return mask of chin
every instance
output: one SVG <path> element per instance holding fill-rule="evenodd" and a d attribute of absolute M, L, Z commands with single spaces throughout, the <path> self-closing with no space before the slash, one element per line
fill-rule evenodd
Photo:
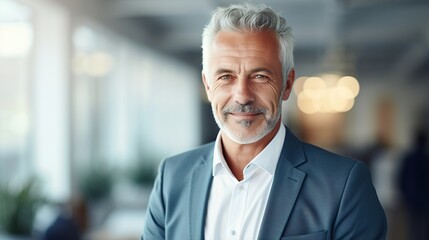
<path fill-rule="evenodd" d="M 220 129 L 230 138 L 230 139 L 239 144 L 250 144 L 255 143 L 262 139 L 264 137 L 270 132 L 271 132 L 273 128 L 268 128 L 268 126 L 264 126 L 262 129 L 260 128 L 255 131 L 255 133 L 251 134 L 247 131 L 246 130 L 242 131 L 233 130 L 230 128 L 226 126 L 225 126 Z"/>
<path fill-rule="evenodd" d="M 281 119 L 279 114 L 274 118 L 269 118 L 269 119 L 259 123 L 251 122 L 245 122 L 247 124 L 239 123 L 240 126 L 236 126 L 233 128 L 229 125 L 234 123 L 228 123 L 226 118 L 222 119 L 218 118 L 214 111 L 213 113 L 214 117 L 217 124 L 221 131 L 225 133 L 231 140 L 239 144 L 250 144 L 255 143 L 259 141 L 271 132 L 279 121 Z M 260 124 L 259 126 L 255 126 L 255 129 L 252 129 L 252 124 Z"/>

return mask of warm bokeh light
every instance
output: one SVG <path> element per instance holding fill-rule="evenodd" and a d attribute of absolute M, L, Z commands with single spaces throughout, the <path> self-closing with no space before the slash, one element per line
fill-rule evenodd
<path fill-rule="evenodd" d="M 338 84 L 338 86 L 343 86 L 350 90 L 353 95 L 353 97 L 356 97 L 358 95 L 360 88 L 359 84 L 356 78 L 355 78 L 351 76 L 346 76 L 339 79 Z"/>
<path fill-rule="evenodd" d="M 338 81 L 342 76 L 336 73 L 323 73 L 325 74 L 321 74 L 320 77 L 321 78 L 325 81 L 328 86 L 334 86 L 336 85 Z"/>
<path fill-rule="evenodd" d="M 345 112 L 350 110 L 353 106 L 354 102 L 354 98 L 342 98 L 341 96 L 342 94 L 340 88 L 336 88 L 331 90 L 331 94 L 329 96 L 327 104 L 328 104 L 329 108 L 333 110 L 333 112 Z"/>
<path fill-rule="evenodd" d="M 313 99 L 316 101 L 317 101 L 322 97 L 325 95 L 325 90 L 327 87 L 325 82 L 321 78 L 317 77 L 310 77 L 306 79 L 303 86 L 303 93 L 305 93 L 308 98 Z"/>
<path fill-rule="evenodd" d="M 299 109 L 305 113 L 310 114 L 318 112 L 318 111 L 320 107 L 317 103 L 319 102 L 315 101 L 314 101 L 308 97 L 307 96 L 304 92 L 301 92 L 298 96 L 298 102 L 297 102 Z"/>
<path fill-rule="evenodd" d="M 297 86 L 294 87 L 294 91 L 297 96 L 297 104 L 299 109 L 306 114 L 321 113 L 327 113 L 346 112 L 353 108 L 355 98 L 359 92 L 359 84 L 355 77 L 348 76 L 342 77 L 337 74 L 321 74 L 320 76 L 314 77 L 299 77 L 296 82 Z"/>
<path fill-rule="evenodd" d="M 304 76 L 302 76 L 298 78 L 294 81 L 293 88 L 294 94 L 297 96 L 302 92 L 304 83 L 305 81 L 308 77 Z"/>
<path fill-rule="evenodd" d="M 318 77 L 308 77 L 304 83 L 303 88 L 305 90 L 318 90 L 326 88 L 326 84 L 323 79 L 322 79 Z"/>

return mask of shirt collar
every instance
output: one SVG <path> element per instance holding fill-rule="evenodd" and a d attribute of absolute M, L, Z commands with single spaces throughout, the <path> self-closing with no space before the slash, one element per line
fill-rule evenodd
<path fill-rule="evenodd" d="M 279 130 L 275 136 L 267 146 L 250 162 L 246 168 L 251 165 L 255 165 L 263 169 L 268 172 L 272 175 L 274 175 L 275 171 L 280 155 L 283 145 L 286 133 L 286 129 L 283 124 L 281 124 Z M 213 163 L 212 173 L 214 177 L 222 167 L 230 173 L 232 174 L 229 168 L 223 155 L 221 140 L 221 130 L 217 136 L 214 147 Z"/>

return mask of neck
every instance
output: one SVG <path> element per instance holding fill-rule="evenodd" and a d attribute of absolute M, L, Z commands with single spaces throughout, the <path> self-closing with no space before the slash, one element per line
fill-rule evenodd
<path fill-rule="evenodd" d="M 240 181 L 244 179 L 243 172 L 244 168 L 268 145 L 278 132 L 280 127 L 281 121 L 279 121 L 275 126 L 271 132 L 258 141 L 253 143 L 247 144 L 240 144 L 235 142 L 229 138 L 223 132 L 221 135 L 223 154 L 226 161 L 231 171 L 236 178 Z"/>

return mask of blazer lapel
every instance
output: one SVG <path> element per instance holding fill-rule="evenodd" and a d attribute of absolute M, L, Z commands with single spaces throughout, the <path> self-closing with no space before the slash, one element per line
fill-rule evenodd
<path fill-rule="evenodd" d="M 213 154 L 211 150 L 207 155 L 203 156 L 201 165 L 194 168 L 191 181 L 190 193 L 189 210 L 190 215 L 189 218 L 190 227 L 189 231 L 191 235 L 189 239 L 204 239 L 204 232 L 205 218 L 207 205 L 212 179 L 212 162 Z"/>
<path fill-rule="evenodd" d="M 306 174 L 295 167 L 305 162 L 305 156 L 303 151 L 302 144 L 293 134 L 288 128 L 287 130 L 286 136 L 273 181 L 272 187 L 264 215 L 258 239 L 280 239 L 291 214 Z"/>

